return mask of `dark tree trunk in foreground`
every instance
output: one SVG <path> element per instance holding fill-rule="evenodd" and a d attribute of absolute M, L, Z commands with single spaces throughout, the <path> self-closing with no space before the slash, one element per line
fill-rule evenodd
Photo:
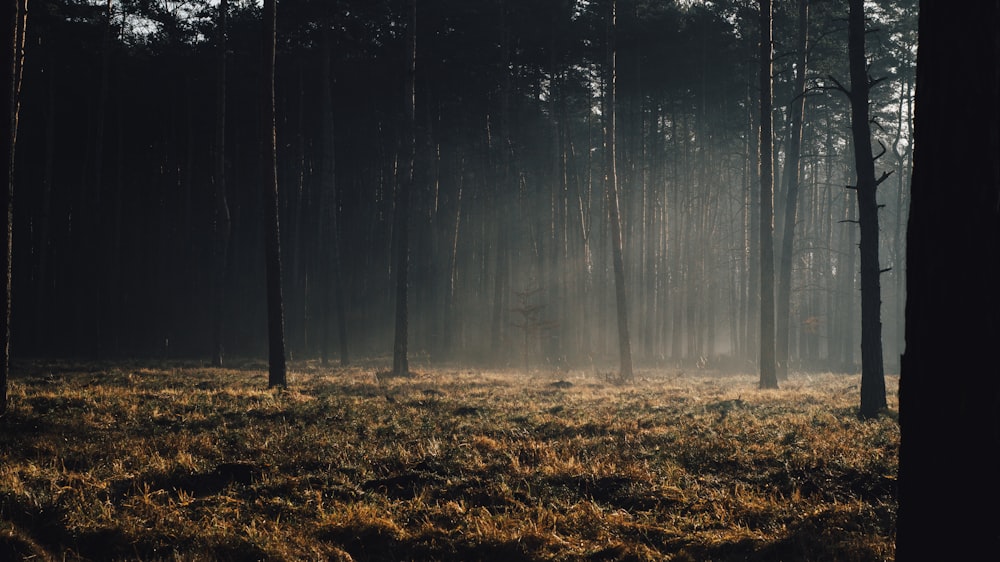
<path fill-rule="evenodd" d="M 396 193 L 394 227 L 396 239 L 396 303 L 392 374 L 398 376 L 409 375 L 408 362 L 408 280 L 409 258 L 409 202 L 414 180 L 415 153 L 416 149 L 415 122 L 415 80 L 417 0 L 411 0 L 411 11 L 407 39 L 407 75 L 405 81 L 405 108 L 406 121 L 404 138 L 406 154 L 405 166 Z"/>
<path fill-rule="evenodd" d="M 881 180 L 876 179 L 869 120 L 869 92 L 871 84 L 867 70 L 865 47 L 865 25 L 864 0 L 850 0 L 848 49 L 851 81 L 851 121 L 857 176 L 857 189 L 860 233 L 860 260 L 862 313 L 862 371 L 860 415 L 865 418 L 875 417 L 886 405 L 881 328 L 880 271 L 878 255 L 879 232 L 876 190 Z"/>
<path fill-rule="evenodd" d="M 284 332 L 284 315 L 281 285 L 281 268 L 279 222 L 279 205 L 276 160 L 276 139 L 274 93 L 274 69 L 276 38 L 275 0 L 264 0 L 263 13 L 264 18 L 262 92 L 261 105 L 262 110 L 261 121 L 263 129 L 262 150 L 262 181 L 265 223 L 265 247 L 269 360 L 269 387 L 287 386 Z"/>
<path fill-rule="evenodd" d="M 925 560 L 972 560 L 989 558 L 1000 551 L 1000 459 L 1000 364 L 996 356 L 1000 330 L 1000 130 L 1000 2 L 972 2 L 957 6 L 942 0 L 923 0 L 920 4 L 914 159 L 907 241 L 906 349 L 902 362 L 899 415 L 901 431 L 896 559 L 902 562 Z"/>
<path fill-rule="evenodd" d="M 609 66 L 607 134 L 608 161 L 607 198 L 611 233 L 613 268 L 614 272 L 620 361 L 620 380 L 628 381 L 633 378 L 633 370 L 628 321 L 628 313 L 625 280 L 625 273 L 618 190 L 616 140 L 616 51 L 615 47 L 616 19 L 616 1 L 612 1 L 608 32 L 608 50 Z"/>
<path fill-rule="evenodd" d="M 773 251 L 773 173 L 772 90 L 772 0 L 760 0 L 760 118 L 758 162 L 760 170 L 760 269 L 761 273 L 760 322 L 760 374 L 759 387 L 764 388 L 778 388 L 775 360 L 774 256 Z"/>
<path fill-rule="evenodd" d="M 794 99 L 790 109 L 790 129 L 784 173 L 786 189 L 786 197 L 782 233 L 777 292 L 776 325 L 776 359 L 777 375 L 779 379 L 786 379 L 788 374 L 791 286 L 792 258 L 801 168 L 800 157 L 805 106 L 805 76 L 807 60 L 808 25 L 808 0 L 799 0 L 799 16 L 798 55 L 796 63 Z"/>
<path fill-rule="evenodd" d="M 219 5 L 218 28 L 218 52 L 216 94 L 216 149 L 214 165 L 215 208 L 214 227 L 214 282 L 212 362 L 215 367 L 222 367 L 224 358 L 223 339 L 223 317 L 225 294 L 225 275 L 227 270 L 228 250 L 231 226 L 231 219 L 227 200 L 226 187 L 225 153 L 227 33 L 228 0 L 221 0 Z"/>

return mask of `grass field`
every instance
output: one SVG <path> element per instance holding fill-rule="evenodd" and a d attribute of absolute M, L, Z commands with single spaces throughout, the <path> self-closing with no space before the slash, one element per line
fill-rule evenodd
<path fill-rule="evenodd" d="M 292 363 L 288 390 L 267 390 L 264 364 L 219 370 L 196 365 L 31 363 L 14 365 L 9 414 L 0 423 L 0 560 L 488 560 L 867 561 L 892 560 L 898 439 L 896 377 L 887 377 L 891 412 L 876 421 L 858 421 L 859 376 L 794 374 L 779 391 L 757 391 L 755 376 L 675 371 L 640 371 L 634 384 L 616 385 L 591 372 L 525 373 L 431 368 L 406 379 L 377 377 L 377 365 L 324 369 L 312 363 Z"/>

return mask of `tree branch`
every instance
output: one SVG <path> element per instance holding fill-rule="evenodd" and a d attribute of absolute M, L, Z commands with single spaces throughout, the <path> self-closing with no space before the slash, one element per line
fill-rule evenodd
<path fill-rule="evenodd" d="M 845 94 L 849 99 L 851 96 L 851 92 L 845 87 L 832 75 L 827 75 L 827 78 L 834 83 L 834 86 L 824 86 L 824 88 L 833 89 L 841 92 Z"/>
<path fill-rule="evenodd" d="M 888 171 L 884 171 L 881 176 L 880 178 L 876 179 L 875 186 L 877 187 L 880 185 L 893 174 L 894 170 L 890 170 Z"/>
<path fill-rule="evenodd" d="M 876 161 L 880 158 L 887 152 L 887 148 L 885 144 L 880 140 L 877 141 L 881 148 L 881 152 L 873 157 L 873 161 Z"/>

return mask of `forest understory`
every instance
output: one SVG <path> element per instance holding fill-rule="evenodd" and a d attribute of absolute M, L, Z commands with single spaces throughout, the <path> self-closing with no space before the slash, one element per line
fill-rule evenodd
<path fill-rule="evenodd" d="M 757 390 L 758 376 L 693 370 L 638 370 L 634 383 L 618 384 L 602 373 L 426 368 L 407 378 L 382 377 L 383 361 L 327 369 L 313 362 L 291 363 L 287 390 L 267 390 L 265 363 L 249 363 L 221 370 L 194 363 L 84 363 L 35 361 L 14 363 L 9 412 L 0 423 L 0 559 L 69 560 L 629 560 L 726 561 L 730 560 L 877 561 L 893 559 L 896 506 L 898 376 L 887 377 L 889 411 L 874 421 L 857 419 L 860 376 L 793 373 L 780 390 Z"/>

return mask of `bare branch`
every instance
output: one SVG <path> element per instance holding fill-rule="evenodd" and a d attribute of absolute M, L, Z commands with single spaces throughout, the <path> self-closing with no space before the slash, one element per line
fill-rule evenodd
<path fill-rule="evenodd" d="M 844 219 L 837 222 L 841 224 L 845 223 L 856 224 L 860 224 L 860 221 L 856 220 Z"/>
<path fill-rule="evenodd" d="M 885 76 L 878 78 L 872 79 L 869 75 L 869 88 L 871 89 L 889 78 L 889 76 Z"/>
<path fill-rule="evenodd" d="M 887 152 L 887 148 L 885 144 L 880 140 L 876 140 L 881 147 L 881 152 L 873 157 L 873 161 L 877 161 L 880 158 Z"/>
<path fill-rule="evenodd" d="M 887 171 L 884 171 L 881 176 L 880 178 L 876 179 L 875 186 L 877 187 L 883 183 L 886 179 L 891 176 L 894 171 L 895 170 L 891 170 Z"/>
<path fill-rule="evenodd" d="M 835 77 L 831 75 L 827 75 L 828 79 L 833 82 L 834 86 L 824 86 L 829 89 L 833 89 L 841 92 L 845 94 L 849 99 L 851 96 L 851 92 L 838 81 Z"/>

